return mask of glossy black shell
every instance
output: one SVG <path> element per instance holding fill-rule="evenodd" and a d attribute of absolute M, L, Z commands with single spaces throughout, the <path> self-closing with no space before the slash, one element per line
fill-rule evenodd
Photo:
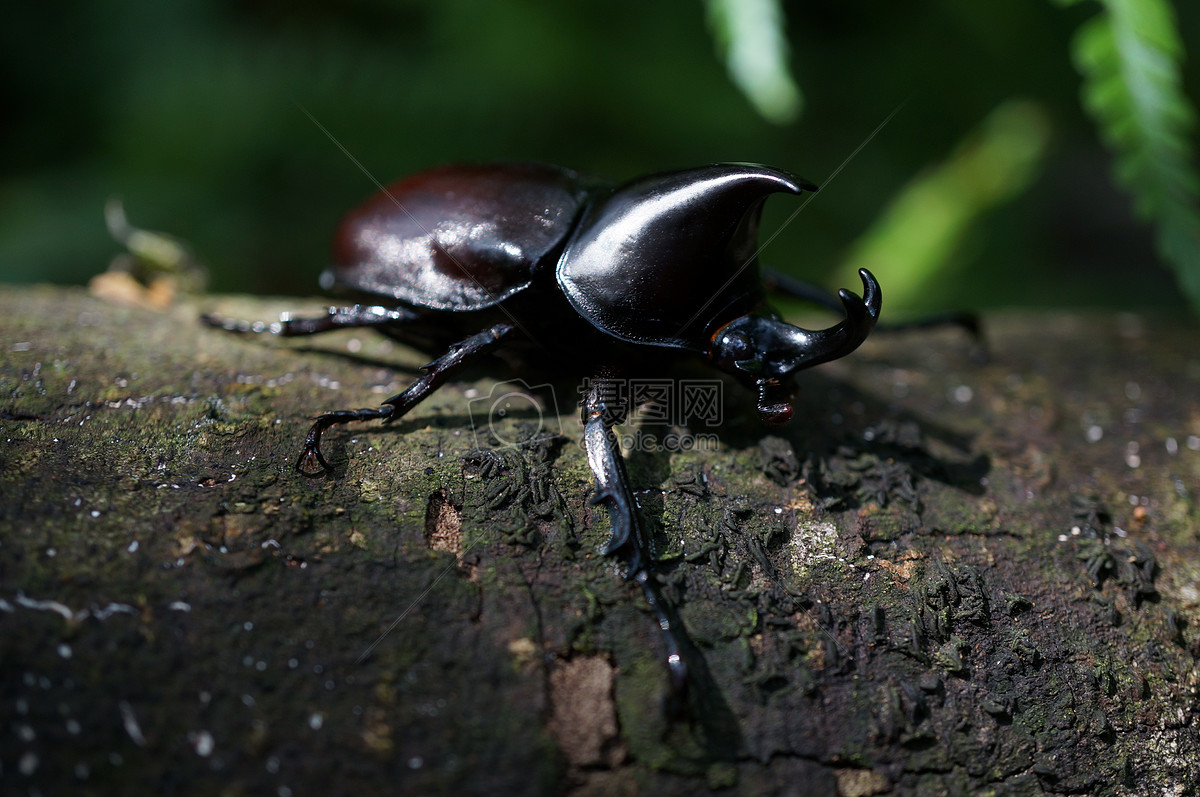
<path fill-rule="evenodd" d="M 581 210 L 587 193 L 575 172 L 552 166 L 537 164 L 450 165 L 431 169 L 393 184 L 350 212 L 342 222 L 334 239 L 331 267 L 321 281 L 325 286 L 370 296 L 389 297 L 417 309 L 469 312 L 493 306 L 528 287 L 539 267 L 553 268 Z"/>
<path fill-rule="evenodd" d="M 763 202 L 772 192 L 799 193 L 816 187 L 785 172 L 758 165 L 722 164 L 644 177 L 613 188 L 586 182 L 572 171 L 538 163 L 439 166 L 391 185 L 348 214 L 335 237 L 332 266 L 323 279 L 325 287 L 394 300 L 419 310 L 467 313 L 495 306 L 539 282 L 540 297 L 530 293 L 518 320 L 529 332 L 562 319 L 559 307 L 610 338 L 647 346 L 707 351 L 712 333 L 724 324 L 753 311 L 765 301 L 756 256 L 758 229 Z M 531 316 L 530 306 L 547 309 Z"/>
<path fill-rule="evenodd" d="M 817 187 L 784 172 L 759 165 L 721 164 L 639 178 L 591 201 L 578 224 L 556 269 L 559 285 L 577 312 L 597 328 L 620 339 L 641 344 L 707 351 L 711 334 L 720 326 L 759 307 L 765 299 L 756 257 L 761 209 L 767 195 L 779 192 L 798 194 Z"/>

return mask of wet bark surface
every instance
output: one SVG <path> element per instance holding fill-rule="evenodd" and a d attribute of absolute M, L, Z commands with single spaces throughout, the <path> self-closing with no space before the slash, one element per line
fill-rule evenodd
<path fill-rule="evenodd" d="M 290 341 L 238 337 L 199 326 L 197 302 L 161 313 L 118 307 L 69 289 L 4 288 L 0 301 L 0 788 L 2 793 L 351 794 L 373 793 L 782 794 L 1188 794 L 1200 789 L 1196 653 L 1200 651 L 1200 362 L 1195 325 L 1160 325 L 1136 315 L 1002 315 L 986 319 L 992 358 L 973 363 L 970 344 L 952 331 L 877 336 L 852 357 L 805 374 L 795 423 L 768 433 L 755 422 L 749 397 L 726 384 L 716 449 L 630 451 L 629 474 L 656 545 L 656 570 L 689 635 L 693 683 L 684 712 L 667 715 L 663 646 L 640 592 L 600 553 L 609 530 L 579 443 L 578 384 L 554 382 L 525 405 L 492 415 L 497 397 L 545 377 L 513 373 L 494 360 L 450 383 L 399 423 L 338 428 L 326 434 L 332 475 L 308 480 L 291 469 L 310 418 L 319 411 L 373 405 L 407 385 L 428 357 L 363 331 Z M 213 296 L 202 308 L 262 320 L 317 304 Z M 682 430 L 642 427 L 662 443 Z"/>

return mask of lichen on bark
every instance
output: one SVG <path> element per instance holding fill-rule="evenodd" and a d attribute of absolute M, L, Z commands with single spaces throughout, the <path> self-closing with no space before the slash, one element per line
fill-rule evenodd
<path fill-rule="evenodd" d="M 498 441 L 473 422 L 473 401 L 512 375 L 498 361 L 466 373 L 391 427 L 363 424 L 327 434 L 332 476 L 306 480 L 291 469 L 309 417 L 322 410 L 371 405 L 404 387 L 427 357 L 360 331 L 290 342 L 235 337 L 198 326 L 195 302 L 158 313 L 108 305 L 73 289 L 7 288 L 0 296 L 0 710 L 0 783 L 20 791 L 373 792 L 605 793 L 615 791 L 786 793 L 801 782 L 813 793 L 1123 793 L 1197 789 L 1200 542 L 1200 369 L 1193 326 L 1156 324 L 1132 315 L 990 317 L 991 361 L 979 366 L 953 331 L 877 336 L 852 357 L 804 375 L 796 424 L 782 432 L 758 428 L 746 399 L 730 385 L 716 451 L 630 452 L 630 476 L 656 549 L 656 573 L 692 639 L 693 687 L 683 719 L 666 714 L 661 642 L 640 593 L 600 551 L 609 531 L 604 511 L 589 504 L 591 485 L 569 389 L 555 389 L 557 413 L 509 417 Z M 217 296 L 203 307 L 266 320 L 295 303 Z"/>

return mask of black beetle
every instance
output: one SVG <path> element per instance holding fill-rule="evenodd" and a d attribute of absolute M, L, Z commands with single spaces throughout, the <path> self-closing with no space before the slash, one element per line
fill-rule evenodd
<path fill-rule="evenodd" d="M 233 331 L 259 331 L 294 337 L 349 327 L 375 327 L 391 337 L 442 353 L 410 387 L 375 408 L 329 412 L 316 417 L 295 467 L 312 476 L 329 467 L 320 450 L 321 433 L 331 425 L 366 420 L 395 421 L 425 399 L 461 365 L 499 346 L 535 347 L 592 377 L 582 403 L 585 449 L 597 483 L 594 502 L 606 504 L 613 528 L 603 553 L 623 556 L 629 577 L 640 583 L 664 633 L 673 690 L 680 693 L 687 679 L 680 634 L 648 568 L 649 551 L 612 426 L 619 413 L 606 403 L 615 392 L 607 389 L 632 360 L 667 363 L 684 355 L 703 358 L 757 392 L 757 411 L 765 423 L 786 422 L 792 415 L 791 375 L 798 370 L 848 355 L 873 330 L 881 309 L 881 289 L 872 274 L 862 269 L 863 298 L 843 289 L 837 298 L 779 275 L 761 274 L 757 259 L 758 228 L 763 204 L 770 194 L 815 191 L 817 186 L 779 170 L 751 164 L 722 164 L 648 176 L 615 186 L 594 183 L 560 167 L 534 164 L 450 165 L 418 173 L 373 196 L 344 219 L 334 241 L 333 264 L 321 284 L 375 303 L 330 308 L 325 316 L 260 325 L 209 317 L 208 323 Z M 845 319 L 831 328 L 811 332 L 783 322 L 767 303 L 764 285 L 844 311 Z"/>

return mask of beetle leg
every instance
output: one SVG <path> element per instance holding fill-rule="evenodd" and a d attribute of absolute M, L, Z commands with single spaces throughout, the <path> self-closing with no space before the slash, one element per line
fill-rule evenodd
<path fill-rule="evenodd" d="M 762 273 L 763 284 L 769 290 L 795 299 L 812 303 L 836 312 L 842 312 L 842 304 L 837 294 L 769 268 L 763 268 Z M 949 326 L 960 327 L 977 343 L 983 344 L 983 333 L 978 315 L 967 311 L 950 311 L 942 313 L 937 313 L 898 323 L 883 323 L 876 325 L 875 332 L 893 332 Z"/>
<path fill-rule="evenodd" d="M 609 511 L 612 531 L 603 551 L 605 556 L 627 549 L 631 571 L 642 567 L 640 556 L 643 548 L 642 533 L 619 447 L 611 427 L 616 417 L 604 398 L 604 384 L 598 379 L 593 381 L 584 400 L 581 414 L 584 425 L 584 443 L 590 466 L 597 480 L 596 492 L 591 504 L 605 503 Z"/>
<path fill-rule="evenodd" d="M 329 412 L 318 416 L 308 433 L 296 465 L 297 470 L 306 475 L 318 475 L 331 469 L 320 450 L 320 439 L 323 431 L 333 425 L 366 420 L 381 420 L 388 423 L 401 417 L 436 390 L 455 368 L 496 346 L 516 328 L 512 323 L 500 323 L 451 346 L 445 354 L 421 368 L 425 373 L 404 391 L 384 401 L 380 407 Z"/>
<path fill-rule="evenodd" d="M 626 577 L 638 583 L 655 615 L 667 649 L 667 665 L 670 678 L 672 701 L 677 705 L 685 692 L 688 670 L 681 654 L 682 632 L 680 623 L 674 616 L 649 568 L 650 558 L 649 542 L 638 518 L 636 506 L 617 441 L 611 428 L 613 416 L 604 400 L 603 380 L 594 380 L 583 402 L 584 443 L 590 466 L 596 478 L 596 492 L 592 504 L 604 503 L 608 511 L 613 532 L 602 553 L 606 555 L 622 555 L 627 566 Z"/>
<path fill-rule="evenodd" d="M 818 286 L 802 281 L 770 268 L 762 268 L 762 281 L 765 288 L 789 297 L 819 305 L 835 312 L 842 312 L 842 305 L 836 294 Z"/>
<path fill-rule="evenodd" d="M 389 419 L 395 411 L 394 407 L 385 405 L 378 408 L 365 408 L 354 410 L 341 410 L 324 413 L 318 416 L 306 436 L 302 450 L 294 468 L 305 476 L 317 476 L 332 469 L 320 451 L 320 439 L 324 430 L 334 425 L 359 421 L 382 419 Z"/>
<path fill-rule="evenodd" d="M 284 313 L 276 323 L 252 322 L 227 318 L 212 314 L 202 315 L 202 321 L 210 326 L 237 333 L 267 333 L 286 337 L 310 335 L 343 328 L 383 326 L 416 320 L 420 315 L 406 308 L 391 308 L 380 306 L 353 305 L 346 307 L 329 307 L 325 316 L 307 318 L 294 318 Z"/>

